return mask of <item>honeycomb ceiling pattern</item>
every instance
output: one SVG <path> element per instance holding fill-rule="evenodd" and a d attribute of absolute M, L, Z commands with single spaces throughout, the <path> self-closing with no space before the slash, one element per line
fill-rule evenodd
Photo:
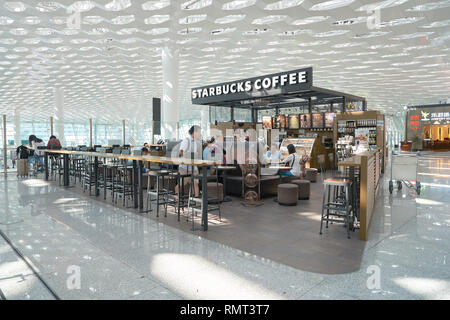
<path fill-rule="evenodd" d="M 70 0 L 48 1 L 4 1 L 0 1 L 0 113 L 12 115 L 19 110 L 22 118 L 46 118 L 56 113 L 55 90 L 64 91 L 64 111 L 66 119 L 139 119 L 150 110 L 152 97 L 161 97 L 162 91 L 161 49 L 166 46 L 180 51 L 179 86 L 180 117 L 190 116 L 190 88 L 199 86 L 310 66 L 314 67 L 314 85 L 367 97 L 369 109 L 382 109 L 389 113 L 399 112 L 407 104 L 437 103 L 448 98 L 450 90 L 449 44 L 450 40 L 450 0 L 386 0 L 382 1 L 362 0 L 189 0 L 161 0 L 157 1 L 117 0 L 76 1 Z"/>

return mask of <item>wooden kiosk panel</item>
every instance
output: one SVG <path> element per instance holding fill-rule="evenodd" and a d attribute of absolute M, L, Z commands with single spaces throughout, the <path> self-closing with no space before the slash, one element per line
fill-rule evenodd
<path fill-rule="evenodd" d="M 334 145 L 336 146 L 338 139 L 341 134 L 338 132 L 339 125 L 342 124 L 342 121 L 354 121 L 353 138 L 355 135 L 355 129 L 361 127 L 357 124 L 363 121 L 373 121 L 374 125 L 370 127 L 376 128 L 376 149 L 382 150 L 382 167 L 381 169 L 384 173 L 385 161 L 387 155 L 385 145 L 386 145 L 385 134 L 385 116 L 378 111 L 373 111 L 367 111 L 345 112 L 337 113 L 335 122 L 334 123 L 334 130 L 333 137 Z M 350 130 L 341 135 L 352 135 L 352 130 Z"/>

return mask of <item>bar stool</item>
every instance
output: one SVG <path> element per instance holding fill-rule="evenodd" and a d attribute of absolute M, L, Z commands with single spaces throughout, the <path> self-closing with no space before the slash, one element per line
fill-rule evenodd
<path fill-rule="evenodd" d="M 89 160 L 91 159 L 85 159 L 84 164 L 84 169 L 80 172 L 82 173 L 81 180 L 83 187 L 83 192 L 85 192 L 87 188 L 88 190 L 89 188 L 89 195 L 91 195 L 92 186 L 96 187 L 95 186 L 94 167 L 94 163 Z M 75 180 L 76 182 L 76 177 Z"/>
<path fill-rule="evenodd" d="M 218 211 L 219 217 L 219 221 L 221 221 L 221 214 L 220 207 L 221 203 L 220 198 L 222 196 L 223 200 L 223 188 L 220 196 L 220 189 L 218 181 L 218 175 L 214 176 L 209 176 L 206 180 L 214 182 L 210 183 L 207 182 L 206 186 L 207 190 L 203 190 L 201 192 L 207 192 L 208 196 L 206 203 L 206 208 L 207 214 L 214 211 Z M 191 211 L 192 221 L 192 230 L 196 230 L 195 227 L 195 217 L 198 213 L 202 214 L 203 208 L 202 199 L 202 195 L 199 194 L 199 198 L 194 196 L 194 180 L 197 179 L 197 180 L 202 179 L 201 175 L 196 176 L 192 173 L 190 177 L 190 182 L 188 202 L 188 210 L 187 222 L 189 217 L 189 211 Z M 211 196 L 207 191 L 209 188 L 214 187 L 214 183 L 216 190 L 215 195 Z M 190 165 L 191 169 L 188 168 L 188 172 L 195 172 Z M 205 167 L 200 170 L 207 170 Z"/>
<path fill-rule="evenodd" d="M 151 206 L 151 202 L 156 202 L 156 216 L 159 217 L 159 207 L 161 204 L 164 205 L 165 211 L 165 217 L 167 217 L 167 202 L 168 187 L 165 186 L 165 181 L 170 182 L 165 177 L 169 176 L 170 171 L 160 168 L 162 169 L 149 171 L 148 176 L 148 180 L 147 203 L 147 211 L 152 211 Z M 156 179 L 155 188 L 151 188 L 151 179 L 152 177 Z M 151 199 L 153 195 L 156 199 Z M 150 205 L 150 210 L 148 209 Z"/>
<path fill-rule="evenodd" d="M 61 157 L 58 155 L 50 155 L 50 157 L 49 157 L 51 165 L 50 166 L 50 175 L 52 180 L 54 179 L 56 182 L 56 176 L 59 175 L 59 184 L 62 184 L 60 183 L 61 179 L 61 176 L 63 172 L 62 157 Z"/>
<path fill-rule="evenodd" d="M 344 167 L 341 174 L 332 176 L 333 178 L 342 179 L 347 179 L 352 182 L 351 191 L 351 199 L 352 207 L 354 210 L 354 215 L 358 221 L 359 219 L 359 213 L 360 185 L 359 176 L 360 178 L 359 168 L 351 167 Z M 335 191 L 339 194 L 336 195 L 342 202 L 343 196 L 342 188 Z"/>
<path fill-rule="evenodd" d="M 322 211 L 321 216 L 320 234 L 322 234 L 323 221 L 326 221 L 326 228 L 328 228 L 328 222 L 332 222 L 345 223 L 347 230 L 347 237 L 350 238 L 350 229 L 353 228 L 353 221 L 352 216 L 353 210 L 351 198 L 351 189 L 352 181 L 344 178 L 329 178 L 324 180 L 323 185 L 324 185 Z"/>
<path fill-rule="evenodd" d="M 74 183 L 76 184 L 77 178 L 77 176 L 80 183 L 85 172 L 85 163 L 87 160 L 83 157 L 73 156 L 72 159 L 72 165 L 69 166 L 69 176 L 72 177 Z"/>
<path fill-rule="evenodd" d="M 188 205 L 189 194 L 185 192 L 185 183 L 186 179 L 190 178 L 191 174 L 187 173 L 183 174 L 178 171 L 179 170 L 174 171 L 172 170 L 167 176 L 168 180 L 168 184 L 167 205 L 174 207 L 177 212 L 177 220 L 180 221 L 181 208 L 184 214 L 184 210 Z M 178 193 L 175 192 L 175 187 L 173 191 L 170 187 L 172 183 L 178 187 Z"/>
<path fill-rule="evenodd" d="M 122 197 L 123 206 L 127 205 L 128 198 L 133 198 L 133 188 L 131 174 L 131 168 L 127 166 L 126 162 L 122 165 L 117 167 L 116 176 L 115 174 L 113 185 L 114 201 L 117 205 L 118 197 Z"/>

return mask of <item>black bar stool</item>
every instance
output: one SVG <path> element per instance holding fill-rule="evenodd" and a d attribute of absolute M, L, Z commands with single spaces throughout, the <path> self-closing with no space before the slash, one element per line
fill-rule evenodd
<path fill-rule="evenodd" d="M 169 175 L 170 171 L 165 169 L 159 168 L 161 169 L 152 170 L 148 172 L 148 180 L 147 203 L 147 211 L 152 211 L 151 206 L 151 202 L 156 202 L 156 216 L 159 217 L 159 207 L 161 204 L 164 205 L 165 211 L 165 216 L 167 216 L 167 200 L 168 188 L 164 182 L 170 182 L 165 178 Z M 153 177 L 156 181 L 155 184 L 155 188 L 151 188 L 151 180 Z M 151 199 L 153 195 L 156 199 Z"/>
<path fill-rule="evenodd" d="M 190 178 L 191 174 L 187 173 L 180 173 L 178 169 L 171 165 L 171 169 L 168 175 L 168 182 L 169 188 L 167 198 L 167 205 L 174 207 L 177 212 L 177 220 L 180 221 L 181 209 L 184 214 L 184 210 L 188 205 L 189 194 L 185 192 L 185 182 Z M 175 187 L 173 190 L 169 187 L 174 184 L 178 188 L 177 193 Z"/>
<path fill-rule="evenodd" d="M 352 181 L 350 179 L 340 178 L 330 178 L 324 180 L 323 200 L 321 216 L 320 234 L 322 234 L 323 221 L 326 221 L 326 228 L 328 228 L 328 222 L 333 222 L 344 223 L 347 228 L 347 237 L 350 238 L 350 229 L 353 229 L 353 218 L 354 208 L 352 207 L 351 192 Z"/>

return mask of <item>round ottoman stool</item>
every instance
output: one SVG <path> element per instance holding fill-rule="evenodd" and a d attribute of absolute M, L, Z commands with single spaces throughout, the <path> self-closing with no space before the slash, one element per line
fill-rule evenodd
<path fill-rule="evenodd" d="M 298 188 L 296 184 L 288 183 L 284 183 L 286 184 L 279 184 L 278 187 L 278 203 L 281 205 L 288 205 L 293 206 L 297 204 L 298 192 Z"/>
<path fill-rule="evenodd" d="M 298 199 L 303 200 L 308 200 L 310 196 L 310 181 L 308 180 L 297 180 L 299 179 L 291 181 L 292 184 L 296 184 L 298 187 Z"/>
<path fill-rule="evenodd" d="M 223 201 L 223 183 L 209 182 L 207 184 L 207 192 L 208 198 L 214 198 L 218 199 L 219 203 Z"/>
<path fill-rule="evenodd" d="M 306 168 L 305 179 L 310 181 L 311 182 L 316 182 L 317 180 L 317 174 L 318 170 L 315 168 Z"/>

